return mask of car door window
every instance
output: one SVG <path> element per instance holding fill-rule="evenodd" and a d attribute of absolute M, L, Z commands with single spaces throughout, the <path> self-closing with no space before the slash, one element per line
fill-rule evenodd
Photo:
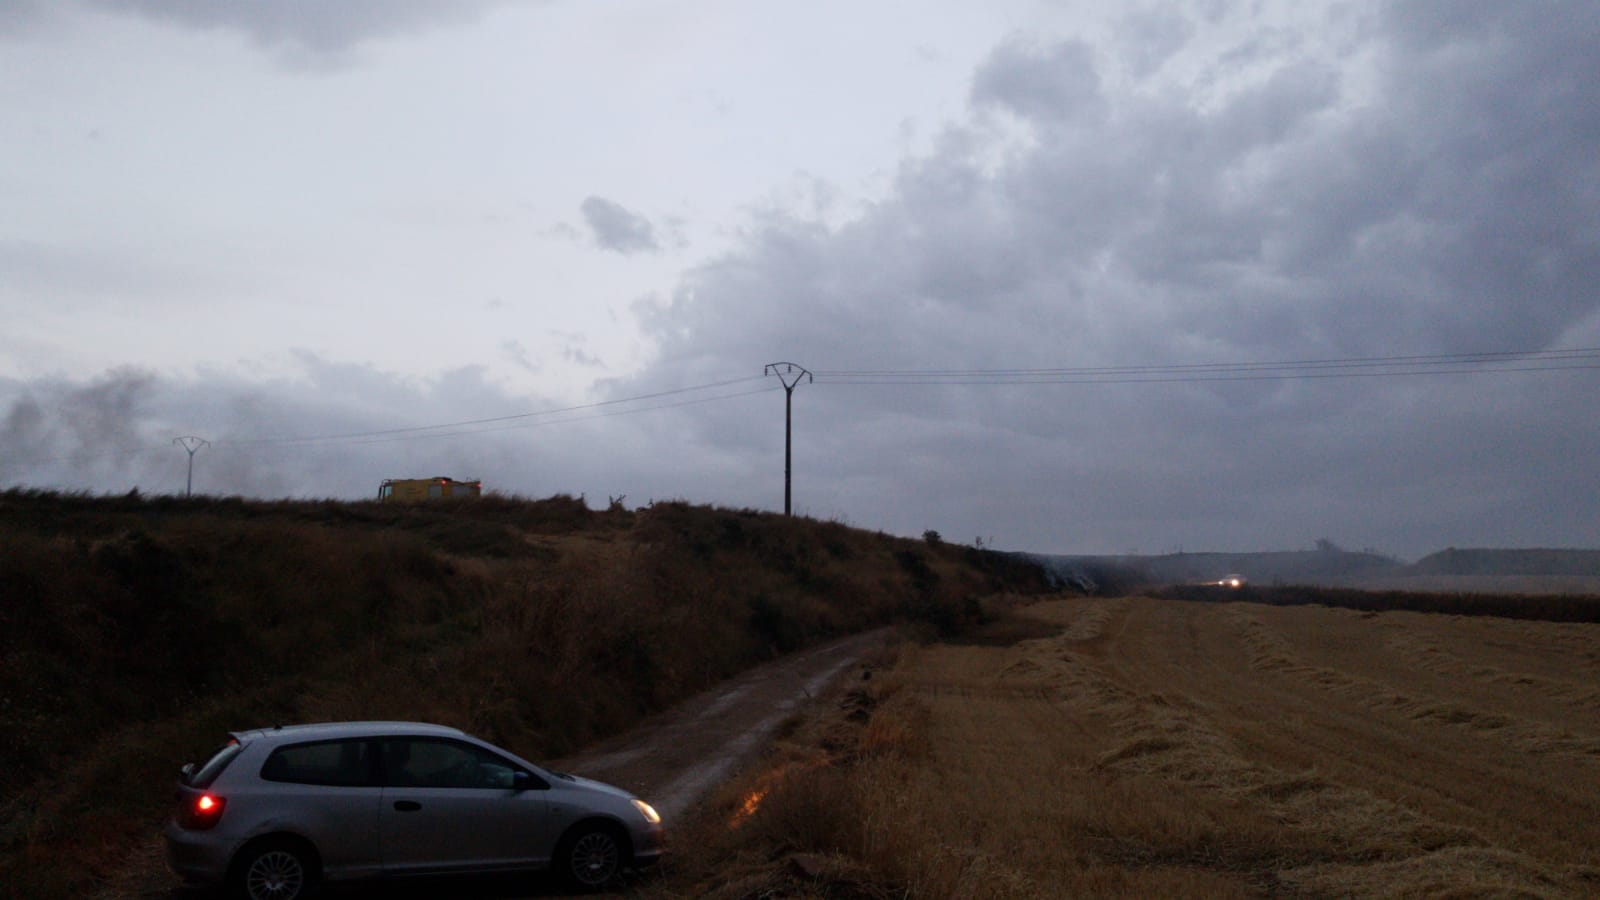
<path fill-rule="evenodd" d="M 487 789 L 509 789 L 513 787 L 514 767 L 507 761 L 478 747 L 447 740 L 423 738 L 398 738 L 381 741 L 385 784 L 404 787 Z"/>
<path fill-rule="evenodd" d="M 269 781 L 328 786 L 360 786 L 373 784 L 369 741 L 356 739 L 309 743 L 285 746 L 273 751 L 261 768 L 261 778 Z"/>

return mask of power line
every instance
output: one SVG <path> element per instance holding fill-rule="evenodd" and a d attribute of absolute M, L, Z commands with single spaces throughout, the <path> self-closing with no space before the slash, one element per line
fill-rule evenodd
<path fill-rule="evenodd" d="M 1497 374 L 1600 369 L 1600 347 L 1524 351 L 1493 351 L 1473 353 L 1289 360 L 1282 361 L 1083 367 L 967 369 L 838 369 L 807 371 L 818 383 L 835 385 L 890 386 L 1197 383 L 1204 382 L 1332 379 Z M 766 373 L 633 396 L 500 416 L 408 427 L 316 435 L 249 438 L 213 441 L 212 447 L 262 447 L 319 444 L 372 444 L 438 437 L 452 437 L 592 420 L 714 402 L 778 390 L 777 385 L 680 401 L 627 408 L 609 408 L 759 381 Z M 117 450 L 60 454 L 55 456 L 3 462 L 19 466 L 88 461 L 168 451 L 171 443 Z M 608 411 L 582 416 L 566 414 L 603 409 Z"/>
<path fill-rule="evenodd" d="M 365 445 L 428 438 L 478 434 L 615 417 L 671 408 L 703 404 L 778 390 L 775 385 L 744 391 L 718 394 L 708 397 L 616 410 L 585 416 L 571 416 L 543 421 L 529 421 L 537 418 L 604 408 L 762 380 L 763 376 L 749 376 L 739 378 L 627 397 L 518 414 L 422 426 L 322 435 L 211 441 L 211 446 L 225 448 L 286 446 L 316 444 Z M 60 462 L 76 463 L 168 450 L 170 444 L 101 452 L 82 452 L 32 459 L 0 461 L 19 466 L 43 465 Z"/>
<path fill-rule="evenodd" d="M 348 445 L 357 446 L 432 438 L 496 433 L 527 428 L 566 424 L 610 418 L 644 412 L 711 403 L 717 401 L 773 392 L 779 389 L 777 385 L 738 392 L 632 409 L 611 411 L 589 415 L 543 421 L 502 424 L 497 427 L 465 429 L 454 431 L 440 431 L 421 434 L 392 434 L 342 442 Z"/>
<path fill-rule="evenodd" d="M 223 442 L 231 446 L 327 442 L 336 442 L 395 435 L 429 436 L 422 432 L 525 420 L 539 417 L 619 405 L 706 390 L 759 380 L 760 375 L 740 378 L 622 398 L 516 414 L 428 425 L 367 431 L 308 436 L 234 439 Z M 618 415 L 669 407 L 675 404 L 622 411 Z"/>
<path fill-rule="evenodd" d="M 10 460 L 4 461 L 16 465 L 41 465 L 59 462 L 82 462 L 119 457 L 127 457 L 159 452 L 164 453 L 168 451 L 172 443 L 119 450 L 86 451 L 55 456 L 22 460 Z"/>
<path fill-rule="evenodd" d="M 1574 348 L 1543 351 L 1501 352 L 1255 362 L 1056 368 L 964 369 L 861 369 L 817 370 L 816 376 L 825 383 L 864 385 L 887 384 L 967 385 L 988 384 L 1109 384 L 1375 377 L 1391 377 L 1549 371 L 1600 368 L 1600 348 Z"/>
<path fill-rule="evenodd" d="M 1024 385 L 1073 384 L 1077 385 L 1187 383 L 1236 381 L 1268 381 L 1454 375 L 1468 375 L 1600 369 L 1599 363 L 1589 365 L 1513 367 L 1490 369 L 1438 369 L 1398 372 L 1364 372 L 1188 375 L 1137 377 L 1022 377 L 990 378 L 978 377 L 937 379 L 894 376 L 851 378 L 829 377 L 817 372 L 819 383 L 833 385 L 995 385 Z"/>

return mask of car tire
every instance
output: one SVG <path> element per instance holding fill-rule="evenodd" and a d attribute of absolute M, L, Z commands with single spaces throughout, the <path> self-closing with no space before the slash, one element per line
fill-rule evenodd
<path fill-rule="evenodd" d="M 232 871 L 234 895 L 245 900 L 302 900 L 310 895 L 317 879 L 316 859 L 307 846 L 293 841 L 281 840 L 270 840 L 247 846 L 237 859 Z"/>
<path fill-rule="evenodd" d="M 619 876 L 623 868 L 627 854 L 624 843 L 614 830 L 601 825 L 583 826 L 562 839 L 557 852 L 559 872 L 563 881 L 578 891 L 589 892 L 600 890 Z"/>

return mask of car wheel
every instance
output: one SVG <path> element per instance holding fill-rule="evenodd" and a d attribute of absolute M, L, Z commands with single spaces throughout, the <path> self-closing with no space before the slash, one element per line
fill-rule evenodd
<path fill-rule="evenodd" d="M 235 892 L 246 900 L 300 900 L 308 895 L 315 879 L 315 869 L 311 855 L 306 848 L 287 841 L 271 841 L 247 848 L 241 856 L 235 869 Z"/>
<path fill-rule="evenodd" d="M 574 887 L 584 891 L 598 890 L 616 878 L 622 870 L 624 855 L 622 843 L 612 831 L 603 827 L 591 827 L 574 833 L 565 840 L 559 858 L 563 877 Z"/>

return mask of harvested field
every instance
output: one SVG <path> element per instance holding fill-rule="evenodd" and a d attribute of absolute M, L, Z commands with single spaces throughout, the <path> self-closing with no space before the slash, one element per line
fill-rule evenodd
<path fill-rule="evenodd" d="M 1600 594 L 1600 577 L 1589 575 L 1458 575 L 1433 574 L 1429 575 L 1373 575 L 1329 580 L 1344 586 L 1367 590 L 1495 594 L 1559 594 L 1592 596 Z"/>
<path fill-rule="evenodd" d="M 993 743 L 1001 733 L 1012 752 L 1052 713 L 1066 720 L 1051 727 L 1059 760 L 1124 801 L 1143 793 L 1142 809 L 1084 809 L 1101 855 L 1193 870 L 1232 873 L 1243 887 L 1293 889 L 1337 895 L 1497 891 L 1531 896 L 1595 894 L 1600 885 L 1600 626 L 1229 604 L 1218 606 L 1126 599 L 1055 602 L 1034 607 L 1026 615 L 1063 627 L 1061 636 L 1000 649 L 944 646 L 914 658 L 904 675 L 934 716 L 930 726 L 952 756 L 1008 760 Z"/>
<path fill-rule="evenodd" d="M 791 792 L 797 797 L 825 786 L 849 807 L 833 836 L 803 848 L 853 859 L 873 873 L 874 884 L 927 897 L 1022 897 L 1041 896 L 1582 897 L 1600 893 L 1600 625 L 1260 605 L 1125 598 L 1047 601 L 1015 612 L 1032 626 L 1000 622 L 994 633 L 1016 638 L 905 648 L 892 672 L 875 682 L 880 697 L 854 760 Z"/>

